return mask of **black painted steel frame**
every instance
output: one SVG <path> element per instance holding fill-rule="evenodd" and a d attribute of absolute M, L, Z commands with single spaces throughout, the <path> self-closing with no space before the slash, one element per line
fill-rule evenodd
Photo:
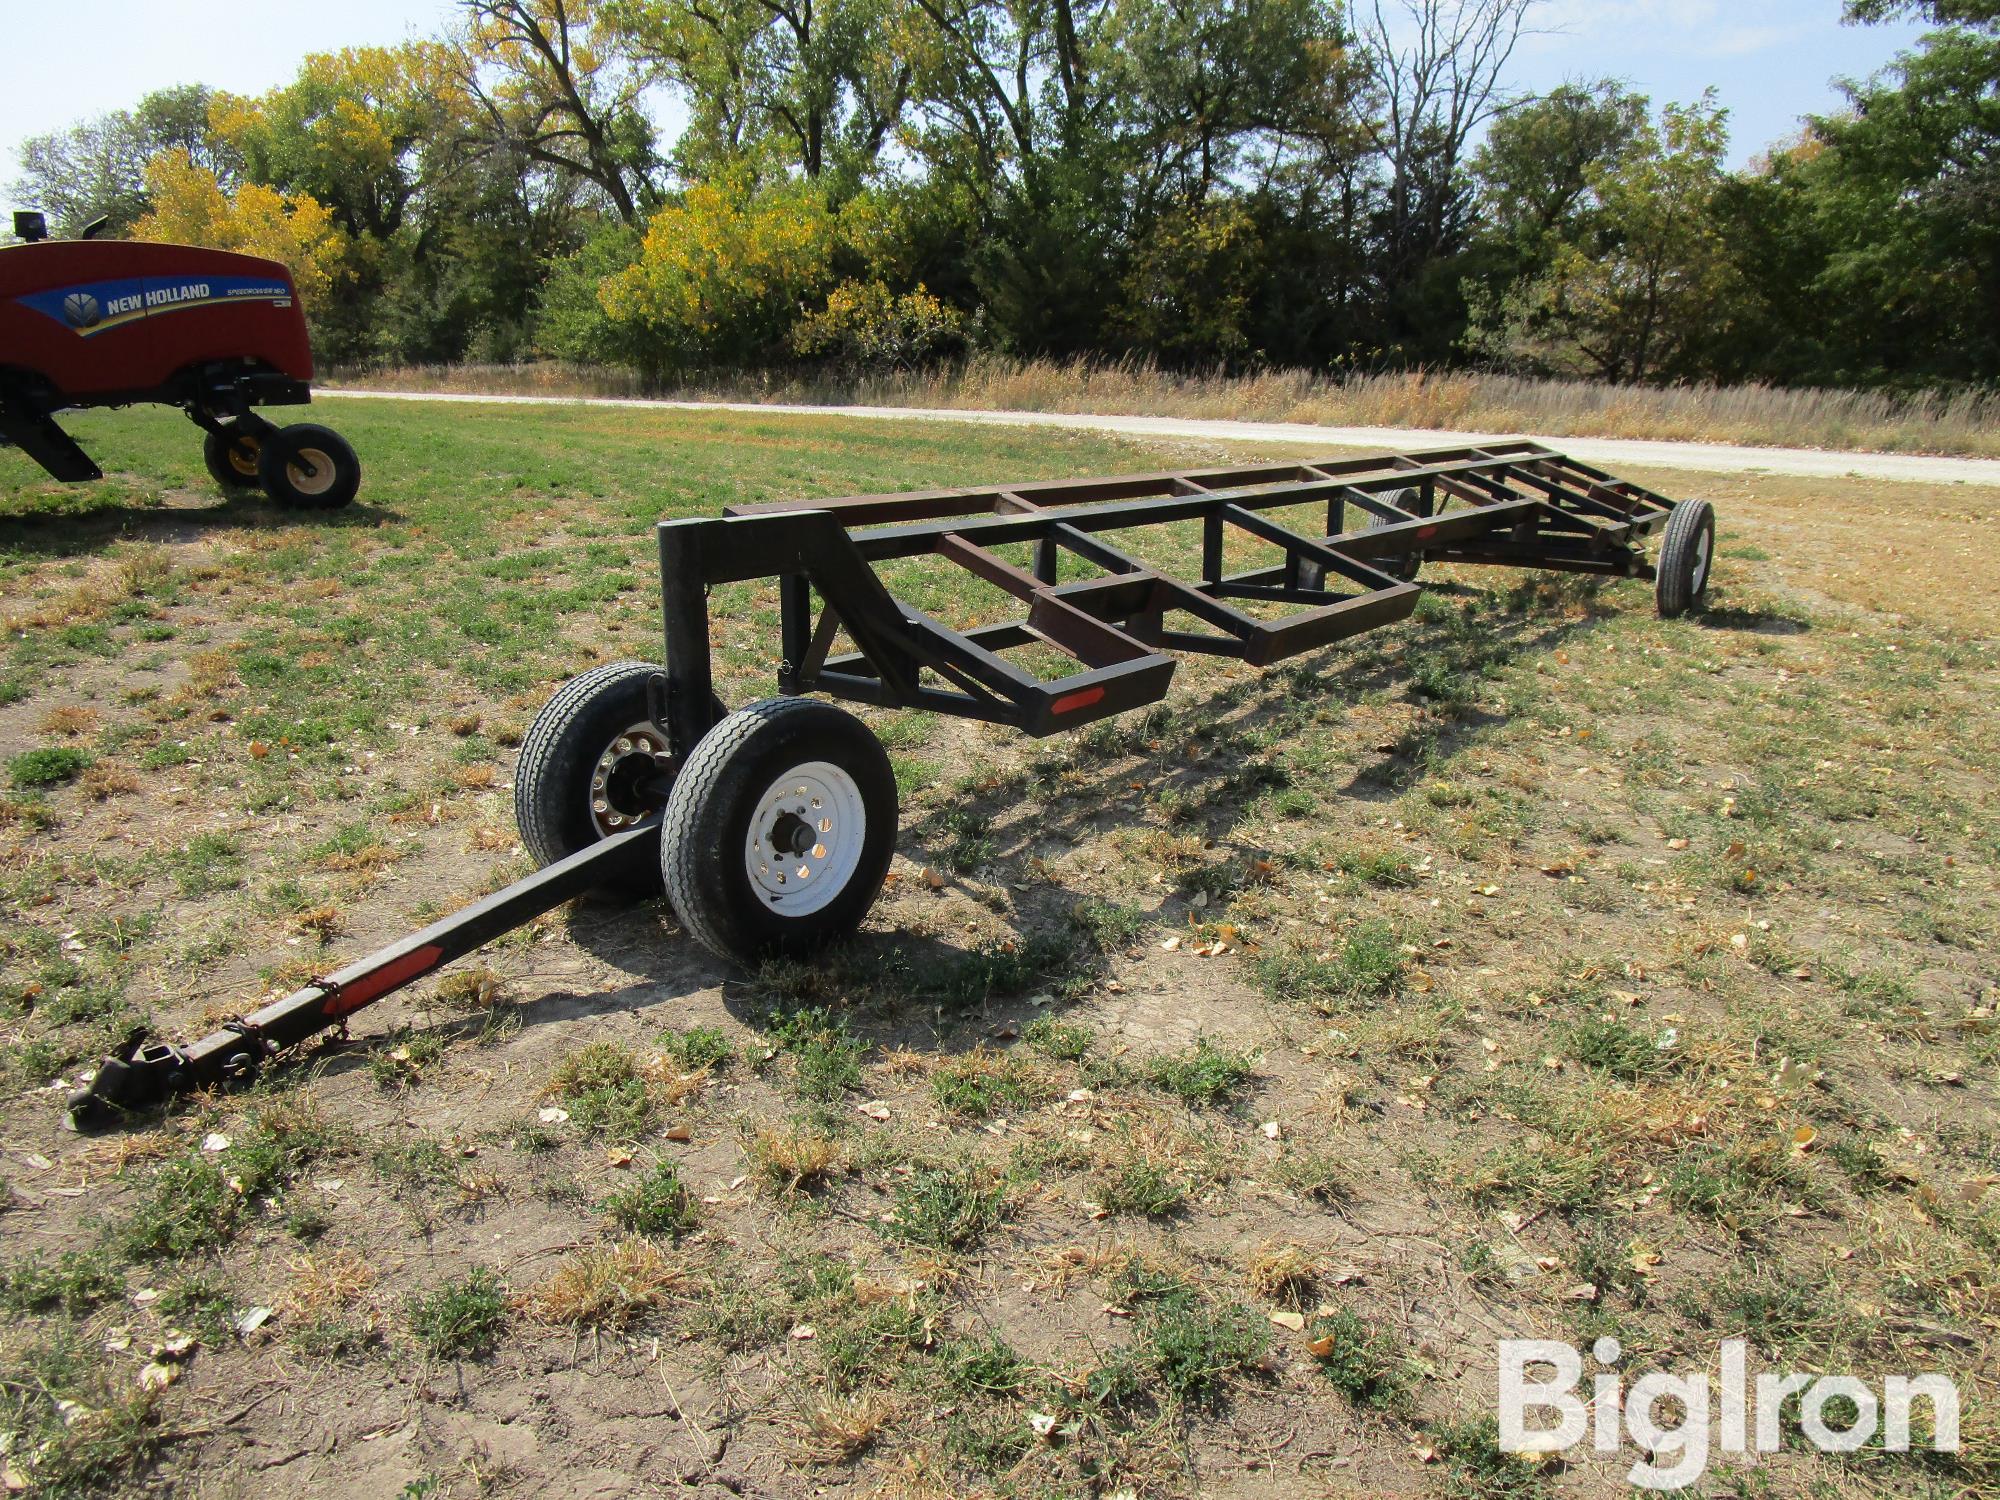
<path fill-rule="evenodd" d="M 668 660 L 661 717 L 679 754 L 711 728 L 706 591 L 711 585 L 777 576 L 780 586 L 784 694 L 816 692 L 884 706 L 914 707 L 1011 725 L 1044 736 L 1160 700 L 1170 687 L 1176 651 L 1229 655 L 1260 666 L 1407 617 L 1420 587 L 1393 574 L 1397 560 L 1410 558 L 1652 577 L 1639 543 L 1667 520 L 1668 500 L 1534 443 L 1513 442 L 1370 459 L 1346 459 L 733 507 L 724 518 L 665 522 L 658 526 Z M 926 554 L 954 563 L 1026 604 L 1024 618 L 956 630 L 889 595 L 874 565 Z M 1182 582 L 1114 545 L 1105 534 L 1198 521 L 1203 529 L 1199 579 Z M 1001 653 L 1038 642 L 1077 658 L 1084 670 L 1050 681 L 1020 669 Z M 1282 562 L 1245 572 L 1223 572 L 1224 540 L 1232 527 L 1282 550 Z M 1324 531 L 1308 535 L 1275 522 L 1266 512 L 1306 504 L 1324 505 Z M 1268 622 L 1232 606 L 1232 600 L 1299 604 L 1298 613 Z M 1096 576 L 1060 583 L 1060 554 L 1067 553 L 1102 571 Z M 1033 544 L 1033 568 L 1018 567 L 990 549 L 1009 543 Z M 1186 615 L 1203 629 L 1168 628 L 1171 615 Z M 1349 506 L 1373 525 L 1347 530 Z M 857 649 L 830 654 L 842 631 Z"/>

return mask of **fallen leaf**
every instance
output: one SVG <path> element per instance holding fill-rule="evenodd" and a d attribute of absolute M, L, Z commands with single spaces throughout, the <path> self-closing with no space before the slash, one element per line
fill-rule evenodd
<path fill-rule="evenodd" d="M 157 1361 L 153 1361 L 144 1366 L 139 1373 L 138 1382 L 141 1389 L 145 1391 L 153 1391 L 163 1389 L 173 1383 L 178 1377 L 179 1371 L 175 1366 Z"/>
<path fill-rule="evenodd" d="M 1036 1411 L 1030 1413 L 1028 1419 L 1032 1431 L 1039 1437 L 1046 1439 L 1051 1437 L 1057 1427 L 1057 1418 L 1053 1414 Z"/>
<path fill-rule="evenodd" d="M 558 1106 L 545 1106 L 538 1111 L 538 1120 L 545 1124 L 557 1124 L 565 1122 L 570 1118 L 569 1112 Z"/>
<path fill-rule="evenodd" d="M 690 1126 L 684 1123 L 678 1123 L 668 1127 L 663 1133 L 663 1137 L 670 1141 L 678 1143 L 689 1143 L 692 1138 L 692 1131 Z"/>
<path fill-rule="evenodd" d="M 201 1145 L 201 1150 L 206 1153 L 216 1153 L 229 1149 L 231 1145 L 231 1139 L 228 1135 L 217 1132 L 211 1132 L 204 1136 Z"/>
<path fill-rule="evenodd" d="M 891 1113 L 888 1105 L 881 1100 L 870 1100 L 856 1106 L 857 1111 L 869 1118 L 879 1121 L 885 1121 L 889 1119 Z"/>
<path fill-rule="evenodd" d="M 1271 1322 L 1275 1325 L 1293 1332 L 1303 1331 L 1306 1321 L 1302 1313 L 1288 1310 L 1276 1310 L 1269 1315 Z"/>
<path fill-rule="evenodd" d="M 629 1168 L 633 1162 L 633 1156 L 631 1152 L 623 1148 L 614 1147 L 607 1151 L 607 1164 L 616 1168 Z"/>

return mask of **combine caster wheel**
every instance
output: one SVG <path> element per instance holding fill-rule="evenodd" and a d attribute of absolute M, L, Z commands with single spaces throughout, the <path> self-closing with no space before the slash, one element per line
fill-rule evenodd
<path fill-rule="evenodd" d="M 718 956 L 745 962 L 769 955 L 803 956 L 856 930 L 883 884 L 894 849 L 898 808 L 894 776 L 884 747 L 856 717 L 821 701 L 778 697 L 753 704 L 725 718 L 689 755 L 667 803 L 661 843 L 661 872 L 670 899 L 686 929 Z"/>
<path fill-rule="evenodd" d="M 1701 608 L 1705 601 L 1714 551 L 1715 527 L 1713 507 L 1704 500 L 1682 500 L 1673 506 L 1665 529 L 1656 570 L 1656 604 L 1659 617 L 1674 618 Z"/>
<path fill-rule="evenodd" d="M 525 848 L 542 868 L 607 837 L 634 827 L 664 804 L 660 786 L 677 772 L 664 729 L 652 720 L 647 685 L 660 668 L 648 663 L 627 661 L 599 666 L 563 684 L 539 713 L 521 744 L 515 780 L 515 817 Z M 658 860 L 650 848 L 600 894 L 634 900 L 657 896 L 661 888 Z M 718 722 L 726 712 L 718 698 L 711 707 Z"/>
<path fill-rule="evenodd" d="M 257 462 L 258 478 L 270 499 L 282 506 L 301 509 L 335 509 L 351 503 L 359 488 L 361 473 L 358 457 L 346 440 L 330 429 L 314 424 L 297 424 L 267 433 L 262 439 Z"/>
<path fill-rule="evenodd" d="M 206 468 L 218 485 L 227 492 L 257 487 L 259 480 L 260 439 L 256 434 L 226 430 L 208 433 L 204 436 L 203 455 Z"/>

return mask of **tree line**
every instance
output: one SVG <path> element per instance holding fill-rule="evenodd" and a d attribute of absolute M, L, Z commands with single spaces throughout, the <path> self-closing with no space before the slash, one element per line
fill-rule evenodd
<path fill-rule="evenodd" d="M 2000 0 L 1848 0 L 1850 24 L 1918 14 L 1935 29 L 1743 171 L 1727 169 L 1727 116 L 1711 97 L 1659 105 L 1609 79 L 1516 98 L 1505 77 L 1536 0 L 468 0 L 446 36 L 305 58 L 295 79 L 254 98 L 183 86 L 28 142 L 14 193 L 69 233 L 102 216 L 113 233 L 246 249 L 284 259 L 298 275 L 324 361 L 411 363 L 559 358 L 630 366 L 661 380 L 721 369 L 916 367 L 982 349 L 1032 356 L 1138 358 L 1175 368 L 1364 370 L 1465 365 L 1636 382 L 1699 380 L 1905 386 L 1992 381 L 2000 372 Z M 687 121 L 664 142 L 646 107 L 666 90 Z"/>

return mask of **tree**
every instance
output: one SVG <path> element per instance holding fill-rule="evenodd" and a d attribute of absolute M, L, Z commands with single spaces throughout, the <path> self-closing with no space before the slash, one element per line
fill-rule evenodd
<path fill-rule="evenodd" d="M 484 149 L 575 175 L 600 189 L 613 211 L 628 224 L 638 224 L 656 199 L 654 133 L 640 103 L 644 77 L 618 49 L 616 32 L 606 25 L 602 0 L 464 0 L 469 22 L 457 55 L 456 80 L 475 106 L 471 136 Z"/>
<path fill-rule="evenodd" d="M 819 185 L 797 179 L 760 184 L 740 168 L 689 189 L 681 202 L 665 207 L 650 220 L 637 262 L 603 281 L 599 295 L 612 322 L 633 325 L 645 335 L 646 364 L 656 373 L 707 365 L 743 366 L 765 360 L 781 349 L 792 325 L 832 284 L 840 228 Z"/>
<path fill-rule="evenodd" d="M 1588 189 L 1597 203 L 1594 232 L 1587 240 L 1561 243 L 1547 273 L 1513 299 L 1512 350 L 1557 373 L 1588 373 L 1608 380 L 1633 382 L 1699 373 L 1702 351 L 1731 315 L 1730 298 L 1735 289 L 1731 251 L 1715 204 L 1725 179 L 1726 115 L 1709 93 L 1695 106 L 1666 105 L 1658 127 L 1643 126 L 1620 156 L 1587 171 Z"/>
<path fill-rule="evenodd" d="M 1919 16 L 1935 25 L 2000 28 L 2000 0 L 1848 0 L 1844 14 L 1848 22 L 1877 23 L 1911 15 Z"/>
<path fill-rule="evenodd" d="M 1374 0 L 1362 26 L 1376 99 L 1375 143 L 1386 172 L 1375 228 L 1380 281 L 1393 313 L 1388 335 L 1406 345 L 1437 317 L 1425 284 L 1434 265 L 1458 253 L 1466 242 L 1470 185 L 1463 170 L 1472 136 L 1505 104 L 1499 80 L 1519 41 L 1532 0 L 1397 0 L 1394 21 L 1382 0 Z"/>
<path fill-rule="evenodd" d="M 449 51 L 437 43 L 412 43 L 394 48 L 367 47 L 305 57 L 295 80 L 254 99 L 217 95 L 211 108 L 215 132 L 235 150 L 245 176 L 284 191 L 307 194 L 328 207 L 348 235 L 384 239 L 396 232 L 427 179 L 441 174 L 452 130 L 463 125 L 468 110 L 452 96 Z"/>
<path fill-rule="evenodd" d="M 22 174 L 12 187 L 16 201 L 45 210 L 57 235 L 73 236 L 98 217 L 107 218 L 110 235 L 124 235 L 149 208 L 146 166 L 161 151 L 178 150 L 210 171 L 226 177 L 234 168 L 229 152 L 208 127 L 209 91 L 197 85 L 149 93 L 130 111 L 120 110 L 27 140 L 21 155 Z"/>
<path fill-rule="evenodd" d="M 1840 378 L 1870 380 L 1916 376 L 1969 380 L 2000 374 L 2000 42 L 1963 27 L 1932 34 L 1876 79 L 1850 88 L 1851 112 L 1814 122 L 1810 145 L 1783 160 L 1779 178 L 1792 192 L 1825 258 L 1808 291 L 1815 318 L 1829 322 L 1830 350 Z"/>
<path fill-rule="evenodd" d="M 146 186 L 153 208 L 132 226 L 135 239 L 197 245 L 260 256 L 284 263 L 291 272 L 301 300 L 310 313 L 321 305 L 343 271 L 347 240 L 326 209 L 307 195 L 287 196 L 259 184 L 247 183 L 227 193 L 212 171 L 195 163 L 184 151 L 172 150 L 155 157 L 146 169 Z"/>
<path fill-rule="evenodd" d="M 1587 85 L 1566 83 L 1544 96 L 1506 109 L 1495 121 L 1472 161 L 1482 219 L 1493 231 L 1532 258 L 1550 236 L 1574 238 L 1574 226 L 1590 205 L 1590 174 L 1623 155 L 1646 126 L 1648 101 L 1614 80 Z"/>
<path fill-rule="evenodd" d="M 911 62 L 895 54 L 894 32 L 902 12 L 889 0 L 617 0 L 605 13 L 634 55 L 655 65 L 690 100 L 692 138 L 680 151 L 685 164 L 701 169 L 751 152 L 816 178 L 840 169 L 857 178 L 873 166 L 905 110 L 914 74 Z"/>

